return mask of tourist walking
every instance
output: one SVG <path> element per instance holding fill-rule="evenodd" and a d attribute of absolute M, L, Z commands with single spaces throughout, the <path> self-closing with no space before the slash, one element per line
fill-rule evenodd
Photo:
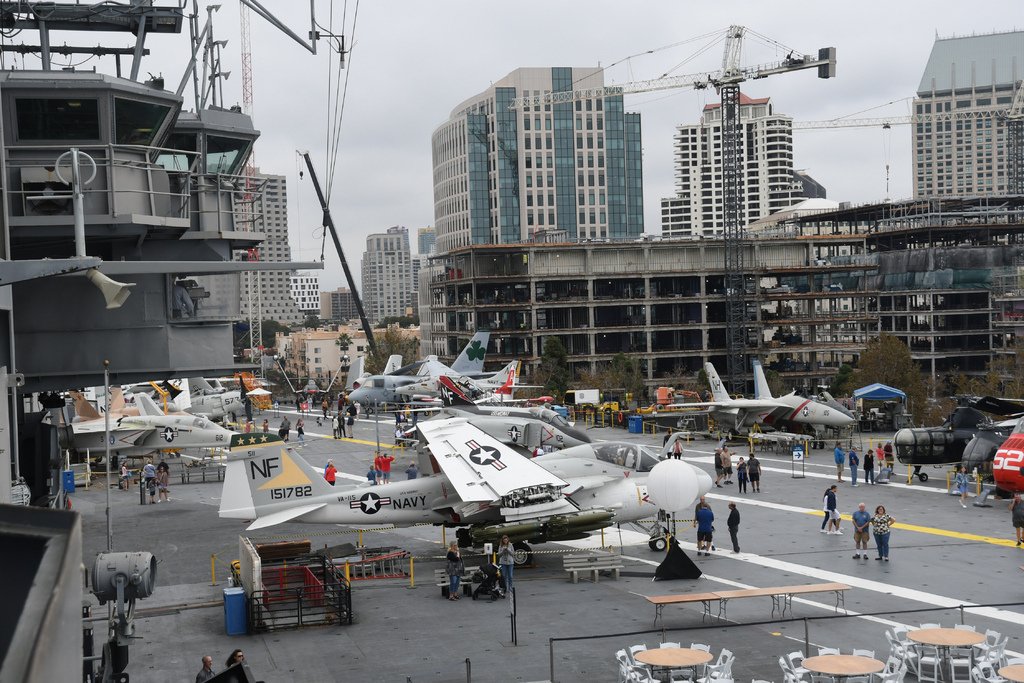
<path fill-rule="evenodd" d="M 823 500 L 824 519 L 821 526 L 821 532 L 831 535 L 842 535 L 839 525 L 840 518 L 837 509 L 837 485 L 833 484 L 825 492 Z"/>
<path fill-rule="evenodd" d="M 202 657 L 202 668 L 195 678 L 195 683 L 205 683 L 216 675 L 213 670 L 212 659 L 213 658 L 208 655 Z"/>
<path fill-rule="evenodd" d="M 874 485 L 874 472 L 875 452 L 869 447 L 865 452 L 863 462 L 864 478 L 865 484 Z M 878 451 L 881 452 L 880 446 Z"/>
<path fill-rule="evenodd" d="M 724 469 L 722 464 L 723 448 L 720 447 L 715 450 L 714 459 L 714 466 L 716 475 L 715 482 L 715 487 L 722 488 L 721 482 L 724 476 Z"/>
<path fill-rule="evenodd" d="M 299 418 L 296 423 L 296 430 L 299 442 L 304 444 L 304 420 L 301 418 Z"/>
<path fill-rule="evenodd" d="M 262 425 L 262 431 L 265 435 L 269 433 L 269 428 L 270 428 L 268 419 L 264 419 Z"/>
<path fill-rule="evenodd" d="M 740 515 L 735 503 L 731 502 L 727 505 L 730 511 L 727 521 L 727 525 L 729 532 L 734 554 L 738 554 L 740 551 L 738 540 L 738 532 L 740 521 Z"/>
<path fill-rule="evenodd" d="M 759 460 L 756 456 L 756 454 L 752 454 L 749 458 L 747 464 L 747 474 L 753 493 L 760 493 L 761 465 Z"/>
<path fill-rule="evenodd" d="M 381 472 L 383 479 L 383 483 L 390 483 L 391 467 L 392 463 L 395 459 L 394 455 L 388 454 L 380 455 Z"/>
<path fill-rule="evenodd" d="M 682 455 L 682 442 L 681 438 L 677 438 L 673 444 L 672 449 L 672 457 L 676 459 L 681 459 Z"/>
<path fill-rule="evenodd" d="M 156 483 L 158 488 L 159 494 L 158 502 L 169 502 L 169 469 L 164 462 L 160 464 L 164 467 L 158 467 L 156 475 Z"/>
<path fill-rule="evenodd" d="M 279 427 L 278 434 L 283 441 L 288 442 L 291 425 L 289 420 L 287 416 L 283 418 L 281 423 Z"/>
<path fill-rule="evenodd" d="M 868 559 L 867 549 L 870 532 L 869 527 L 871 520 L 871 514 L 867 512 L 865 503 L 861 502 L 858 506 L 857 510 L 852 513 L 852 521 L 854 529 L 855 551 L 852 559 Z"/>
<path fill-rule="evenodd" d="M 889 561 L 889 550 L 890 530 L 891 526 L 895 523 L 895 519 L 888 515 L 884 506 L 880 505 L 876 507 L 875 513 L 871 520 L 872 528 L 878 553 L 877 560 Z"/>
<path fill-rule="evenodd" d="M 724 484 L 732 484 L 733 469 L 732 464 L 732 455 L 727 446 L 722 446 L 722 465 L 725 478 Z"/>
<path fill-rule="evenodd" d="M 1012 521 L 1016 534 L 1016 546 L 1019 547 L 1024 543 L 1024 504 L 1019 493 L 1015 494 L 1009 505 L 1009 510 L 1011 511 Z"/>
<path fill-rule="evenodd" d="M 841 483 L 843 480 L 842 476 L 845 458 L 845 455 L 842 448 L 841 443 L 837 441 L 834 450 L 834 460 L 837 472 L 837 481 Z"/>
<path fill-rule="evenodd" d="M 851 477 L 851 485 L 854 487 L 858 486 L 857 481 L 857 473 L 860 466 L 860 460 L 855 448 L 851 446 L 848 455 L 848 461 Z"/>
<path fill-rule="evenodd" d="M 338 439 L 343 435 L 342 426 L 342 419 L 340 414 L 335 414 L 332 419 L 332 432 L 333 438 Z"/>
<path fill-rule="evenodd" d="M 748 479 L 747 464 L 742 456 L 740 457 L 737 466 L 737 474 L 738 492 L 743 493 L 747 493 L 747 483 Z"/>
<path fill-rule="evenodd" d="M 968 477 L 966 468 L 964 465 L 960 465 L 957 469 L 954 479 L 954 488 L 960 498 L 960 503 L 963 509 L 967 507 L 965 502 L 967 498 L 968 484 Z"/>
<path fill-rule="evenodd" d="M 333 462 L 333 460 L 328 460 L 327 465 L 325 469 L 324 476 L 326 482 L 332 486 L 335 486 L 336 481 L 336 477 L 337 471 Z"/>
<path fill-rule="evenodd" d="M 407 480 L 412 480 L 417 478 L 419 473 L 417 466 L 415 462 L 411 462 L 405 471 L 407 476 Z"/>
<path fill-rule="evenodd" d="M 515 554 L 514 547 L 510 541 L 509 537 L 506 535 L 501 538 L 497 553 L 497 559 L 505 585 L 506 590 L 510 592 L 513 590 L 513 575 L 515 559 Z"/>

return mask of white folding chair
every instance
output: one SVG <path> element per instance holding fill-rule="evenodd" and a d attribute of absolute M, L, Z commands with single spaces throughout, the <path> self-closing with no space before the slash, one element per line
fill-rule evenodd
<path fill-rule="evenodd" d="M 878 683 L 902 683 L 907 672 L 906 662 L 890 657 L 883 671 L 875 675 L 878 679 Z"/>
<path fill-rule="evenodd" d="M 621 649 L 614 654 L 619 666 L 619 672 L 618 683 L 627 683 L 629 682 L 631 662 L 627 650 Z"/>
<path fill-rule="evenodd" d="M 723 649 L 715 663 L 707 665 L 706 669 L 705 676 L 699 679 L 699 683 L 722 683 L 732 678 L 732 664 L 734 660 L 734 655 L 729 649 Z"/>
<path fill-rule="evenodd" d="M 681 647 L 680 643 L 676 642 L 662 642 L 659 646 L 659 648 L 677 648 Z"/>
<path fill-rule="evenodd" d="M 701 650 L 706 652 L 710 652 L 710 646 L 706 644 L 696 643 L 691 643 L 690 648 L 696 650 Z"/>
<path fill-rule="evenodd" d="M 797 677 L 802 679 L 803 678 L 811 672 L 802 666 L 802 662 L 804 658 L 803 652 L 799 651 L 795 651 L 786 655 L 785 657 L 791 672 Z"/>
<path fill-rule="evenodd" d="M 637 664 L 638 665 L 632 665 L 629 669 L 629 674 L 628 683 L 661 683 L 658 679 L 654 678 L 649 669 L 645 666 Z"/>
<path fill-rule="evenodd" d="M 918 627 L 921 629 L 934 629 L 941 628 L 941 625 L 937 623 L 923 623 Z"/>
<path fill-rule="evenodd" d="M 859 649 L 853 649 L 853 656 L 860 656 L 872 658 L 875 658 L 875 650 Z"/>
<path fill-rule="evenodd" d="M 976 627 L 972 625 L 966 624 L 955 624 L 954 629 L 958 630 L 962 630 L 976 632 Z"/>
<path fill-rule="evenodd" d="M 842 654 L 838 648 L 823 647 L 818 649 L 818 655 L 821 656 L 833 655 L 837 655 Z"/>
<path fill-rule="evenodd" d="M 629 646 L 627 649 L 631 665 L 637 665 L 634 655 L 639 652 L 645 651 L 647 649 L 646 645 L 637 645 Z"/>
<path fill-rule="evenodd" d="M 994 666 L 989 662 L 981 662 L 973 667 L 972 672 L 972 678 L 977 683 L 1005 683 L 1006 679 L 998 675 Z"/>
<path fill-rule="evenodd" d="M 936 647 L 925 645 L 917 645 L 918 654 L 917 661 L 917 678 L 922 683 L 928 682 L 935 683 L 940 683 L 942 672 L 942 660 Z"/>

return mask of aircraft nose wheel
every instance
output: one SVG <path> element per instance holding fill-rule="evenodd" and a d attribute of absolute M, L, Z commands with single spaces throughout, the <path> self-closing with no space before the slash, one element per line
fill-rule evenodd
<path fill-rule="evenodd" d="M 648 542 L 649 548 L 653 551 L 664 552 L 667 547 L 667 539 L 664 537 L 659 537 L 657 538 L 653 538 Z"/>
<path fill-rule="evenodd" d="M 532 548 L 526 542 L 517 542 L 513 544 L 514 552 L 514 566 L 523 566 L 532 563 Z"/>

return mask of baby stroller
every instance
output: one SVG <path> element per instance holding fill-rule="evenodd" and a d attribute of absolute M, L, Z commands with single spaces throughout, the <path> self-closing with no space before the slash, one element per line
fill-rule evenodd
<path fill-rule="evenodd" d="M 504 598 L 504 581 L 497 566 L 491 563 L 487 563 L 480 566 L 479 570 L 474 577 L 480 579 L 480 583 L 474 590 L 472 594 L 472 599 L 477 600 L 480 595 L 490 596 L 491 600 L 495 601 L 500 598 Z"/>

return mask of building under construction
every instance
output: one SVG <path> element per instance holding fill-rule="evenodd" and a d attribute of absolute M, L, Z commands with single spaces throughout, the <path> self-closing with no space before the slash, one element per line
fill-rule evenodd
<path fill-rule="evenodd" d="M 924 370 L 938 377 L 954 372 L 981 373 L 994 354 L 1007 347 L 1024 321 L 1018 264 L 1024 264 L 1024 197 L 990 197 L 877 204 L 800 216 L 767 231 L 745 244 L 746 356 L 760 358 L 790 386 L 809 387 L 829 382 L 842 363 L 855 361 L 869 339 L 884 331 L 902 338 Z M 429 276 L 430 336 L 426 346 L 452 357 L 476 328 L 492 330 L 488 360 L 504 362 L 516 358 L 536 366 L 547 337 L 558 337 L 567 348 L 573 371 L 592 371 L 621 351 L 641 357 L 646 383 L 652 387 L 692 379 L 706 361 L 724 365 L 727 352 L 726 277 L 723 242 L 717 238 L 559 244 L 477 245 L 460 248 L 434 260 Z"/>

